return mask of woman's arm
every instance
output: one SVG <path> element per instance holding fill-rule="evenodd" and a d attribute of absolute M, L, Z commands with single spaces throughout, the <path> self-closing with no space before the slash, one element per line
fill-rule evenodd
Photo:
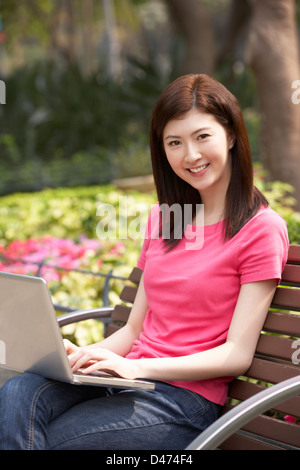
<path fill-rule="evenodd" d="M 130 352 L 134 341 L 138 338 L 143 326 L 143 324 L 148 308 L 143 279 L 143 274 L 142 274 L 135 299 L 127 322 L 125 326 L 121 328 L 110 336 L 98 343 L 91 345 L 92 349 L 98 347 L 105 348 L 119 355 L 124 356 Z"/>
<path fill-rule="evenodd" d="M 71 364 L 75 363 L 76 359 L 83 355 L 84 351 L 100 349 L 106 349 L 120 356 L 126 356 L 130 351 L 135 340 L 138 338 L 143 326 L 144 319 L 147 313 L 148 307 L 143 280 L 143 274 L 142 274 L 136 296 L 126 325 L 105 339 L 97 343 L 81 348 L 75 346 L 67 340 L 65 340 L 65 345 Z M 73 356 L 75 352 L 77 356 Z"/>
<path fill-rule="evenodd" d="M 174 358 L 152 359 L 141 359 L 138 365 L 144 373 L 142 376 L 146 378 L 172 380 L 197 380 L 223 376 L 237 376 L 243 374 L 250 367 L 256 347 L 260 332 L 262 328 L 276 288 L 276 280 L 267 280 L 242 285 L 234 313 L 229 330 L 226 342 L 219 346 L 209 350 L 191 355 Z"/>
<path fill-rule="evenodd" d="M 101 369 L 126 378 L 144 377 L 154 380 L 168 380 L 172 381 L 197 380 L 223 376 L 236 376 L 245 372 L 251 364 L 260 332 L 264 322 L 276 288 L 276 280 L 267 280 L 242 285 L 228 334 L 227 341 L 223 344 L 210 350 L 186 356 L 170 358 L 138 359 L 126 359 L 115 354 L 118 350 L 114 342 L 122 336 L 113 335 L 110 343 L 106 342 L 105 347 L 113 346 L 114 352 L 99 348 L 88 351 L 82 351 L 81 357 L 76 357 L 71 364 L 75 371 L 91 360 L 95 362 L 86 369 L 86 373 Z M 128 325 L 128 338 L 133 339 L 142 326 L 141 316 L 135 309 Z M 146 299 L 143 286 L 136 304 L 145 307 Z M 119 344 L 119 350 L 124 350 Z"/>

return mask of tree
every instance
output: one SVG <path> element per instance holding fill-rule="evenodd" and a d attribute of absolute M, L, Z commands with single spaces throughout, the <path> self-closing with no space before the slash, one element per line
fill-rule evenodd
<path fill-rule="evenodd" d="M 121 72 L 121 66 L 120 49 L 119 42 L 116 30 L 116 21 L 115 17 L 114 4 L 113 0 L 102 0 L 104 15 L 106 26 L 107 45 L 108 67 L 108 73 L 111 78 L 116 80 L 120 78 Z"/>
<path fill-rule="evenodd" d="M 270 179 L 288 182 L 294 186 L 299 210 L 300 206 L 300 173 L 299 169 L 300 147 L 300 106 L 292 102 L 292 83 L 299 78 L 299 55 L 297 31 L 295 16 L 295 2 L 291 0 L 261 0 L 254 3 L 252 18 L 250 25 L 247 59 L 256 76 L 260 102 L 261 118 L 261 157 L 264 167 L 268 170 Z"/>
<path fill-rule="evenodd" d="M 292 100 L 293 90 L 292 85 L 299 77 L 299 52 L 295 6 L 295 0 L 233 0 L 227 4 L 223 21 L 211 14 L 207 2 L 203 0 L 165 0 L 171 14 L 185 39 L 186 47 L 186 56 L 182 67 L 183 73 L 194 72 L 205 72 L 213 75 L 218 69 L 219 64 L 225 60 L 232 65 L 237 59 L 242 60 L 253 70 L 257 85 L 261 119 L 261 160 L 268 174 L 270 180 L 281 180 L 291 184 L 296 190 L 295 196 L 300 210 L 300 173 L 299 168 L 300 146 L 300 104 L 295 104 Z"/>
<path fill-rule="evenodd" d="M 214 40 L 211 25 L 211 20 L 210 13 L 206 6 L 197 0 L 165 0 L 177 29 L 184 39 L 185 45 L 185 52 L 182 65 L 182 70 L 186 73 L 195 72 L 211 74 L 214 68 Z"/>

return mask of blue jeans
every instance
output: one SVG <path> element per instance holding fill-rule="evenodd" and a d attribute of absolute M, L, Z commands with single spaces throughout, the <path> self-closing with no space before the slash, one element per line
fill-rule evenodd
<path fill-rule="evenodd" d="M 157 382 L 155 391 L 113 389 L 90 386 L 78 386 L 50 380 L 31 374 L 23 374 L 8 381 L 0 390 L 0 449 L 47 449 L 51 450 L 68 449 L 142 450 L 151 449 L 183 449 L 202 431 L 218 417 L 220 407 L 195 393 L 163 382 Z"/>

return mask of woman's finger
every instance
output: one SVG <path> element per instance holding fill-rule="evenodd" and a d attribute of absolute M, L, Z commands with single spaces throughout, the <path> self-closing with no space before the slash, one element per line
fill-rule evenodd
<path fill-rule="evenodd" d="M 63 340 L 66 351 L 68 355 L 73 353 L 78 350 L 78 346 L 74 345 L 73 343 L 66 339 Z"/>
<path fill-rule="evenodd" d="M 83 372 L 85 374 L 89 374 L 98 371 L 104 372 L 114 376 L 122 377 L 118 374 L 113 366 L 114 365 L 109 364 L 108 361 L 97 361 L 99 362 L 94 362 L 84 369 Z"/>
<path fill-rule="evenodd" d="M 70 356 L 69 359 L 70 365 L 73 370 L 77 370 L 79 368 L 88 360 L 87 358 L 87 354 L 81 350 L 78 351 Z"/>

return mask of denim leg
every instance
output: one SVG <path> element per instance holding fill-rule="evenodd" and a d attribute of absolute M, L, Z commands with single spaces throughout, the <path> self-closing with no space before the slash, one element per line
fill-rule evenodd
<path fill-rule="evenodd" d="M 49 421 L 64 413 L 69 408 L 82 401 L 92 397 L 102 395 L 106 393 L 106 389 L 95 387 L 82 387 L 46 379 L 37 375 L 31 374 L 23 374 L 9 380 L 0 390 L 0 450 L 7 450 L 11 449 L 16 450 L 21 449 L 28 450 L 45 448 L 45 441 Z"/>
<path fill-rule="evenodd" d="M 157 381 L 155 391 L 111 390 L 109 395 L 107 389 L 98 387 L 77 386 L 49 380 L 30 374 L 25 374 L 9 380 L 0 391 L 0 449 L 102 449 L 107 450 L 138 449 L 183 449 L 203 430 L 217 418 L 219 407 L 195 393 Z"/>
<path fill-rule="evenodd" d="M 115 391 L 112 395 L 92 400 L 79 404 L 52 421 L 48 427 L 47 448 L 57 450 L 93 449 L 116 450 L 184 449 L 194 438 L 218 417 L 220 407 L 195 393 L 163 383 L 157 381 L 155 390 L 147 391 L 129 390 Z"/>

